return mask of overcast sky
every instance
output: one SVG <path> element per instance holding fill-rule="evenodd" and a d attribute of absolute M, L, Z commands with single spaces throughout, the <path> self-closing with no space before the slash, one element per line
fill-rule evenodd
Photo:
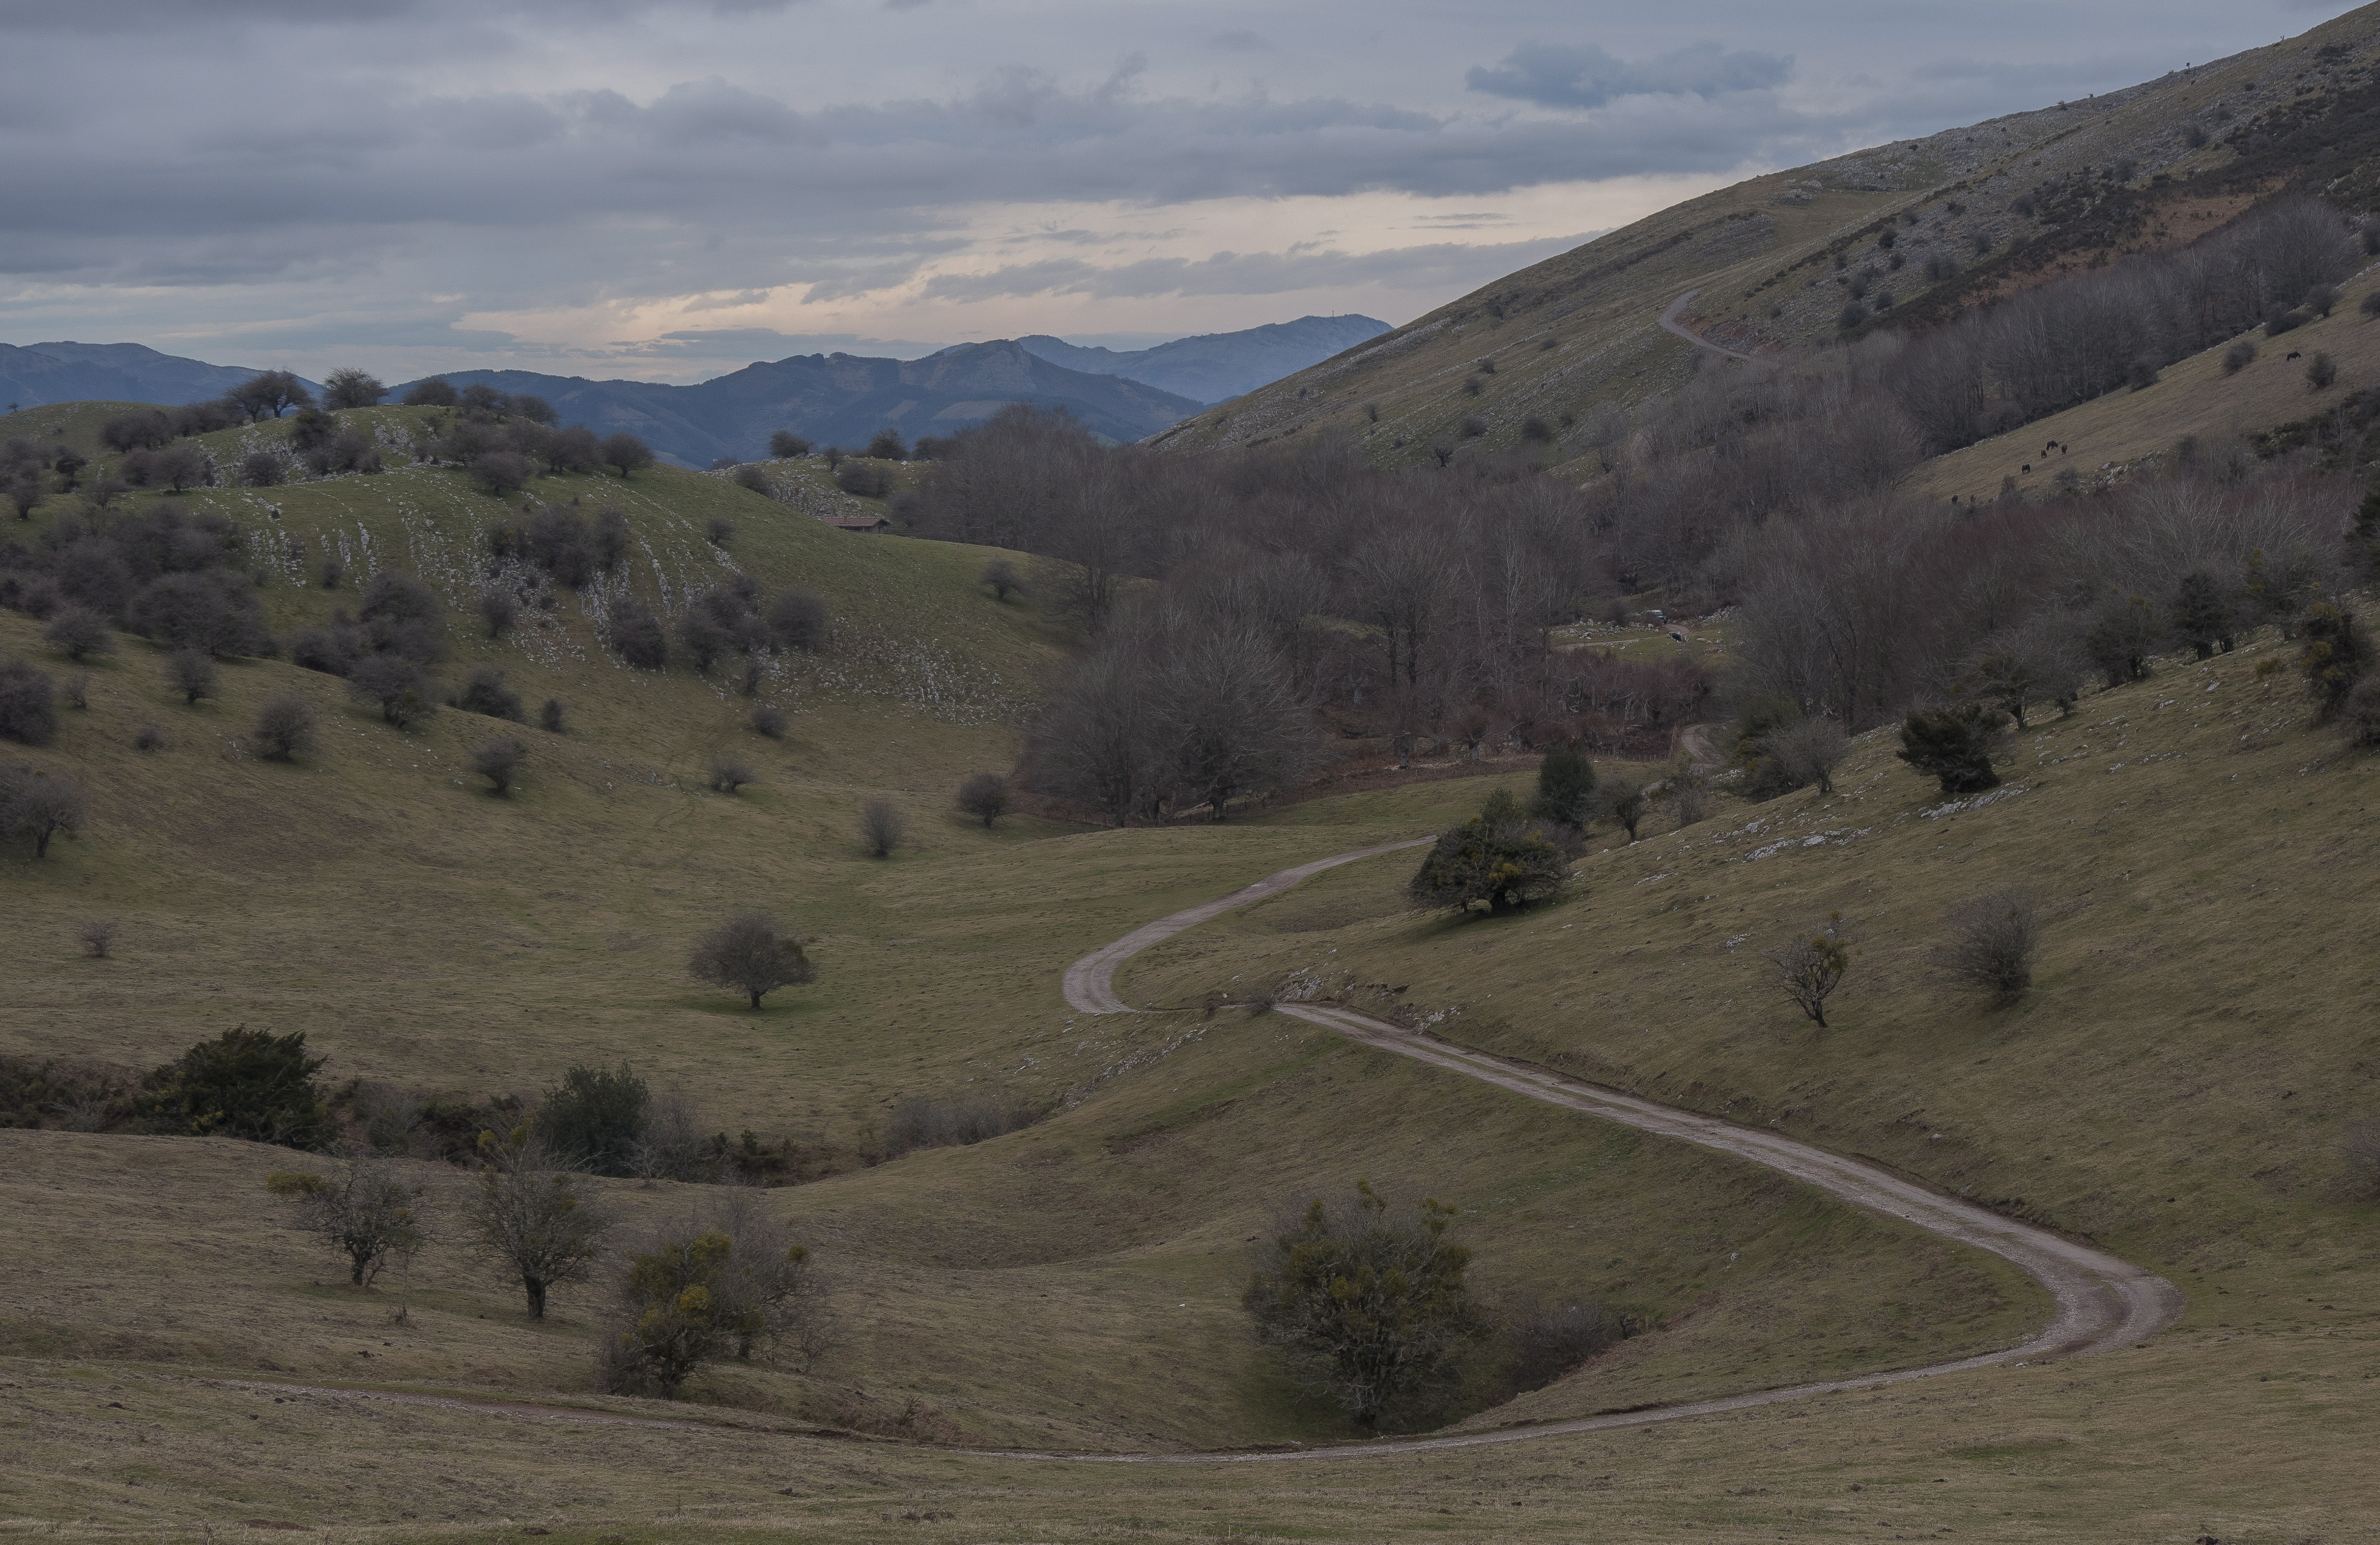
<path fill-rule="evenodd" d="M 1399 323 L 1488 280 L 1672 202 L 1757 172 L 2123 85 L 2295 33 L 2350 6 L 2288 0 L 1642 1 L 1379 0 L 1 0 L 0 343 L 135 341 L 221 362 L 323 371 L 358 362 L 395 381 L 436 370 L 513 366 L 568 374 L 688 380 L 802 351 L 917 354 L 943 344 L 1040 332 L 1120 347 L 1320 313 L 1359 311 Z"/>

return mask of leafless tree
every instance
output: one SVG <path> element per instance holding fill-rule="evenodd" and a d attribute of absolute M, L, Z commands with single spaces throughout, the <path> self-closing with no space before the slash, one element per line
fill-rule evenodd
<path fill-rule="evenodd" d="M 963 812 L 979 819 L 989 830 L 1008 809 L 1011 797 L 1008 780 L 999 773 L 980 772 L 969 776 L 961 785 L 956 796 L 956 808 Z"/>
<path fill-rule="evenodd" d="M 79 931 L 78 936 L 87 954 L 95 958 L 110 958 L 118 926 L 115 918 L 95 918 L 86 921 Z"/>
<path fill-rule="evenodd" d="M 2013 1003 L 2031 987 L 2033 967 L 2041 947 L 2037 908 L 2028 892 L 2012 888 L 1979 898 L 1959 907 L 1950 918 L 1951 936 L 1933 953 L 1932 963 L 1950 980 L 1990 993 L 2000 1004 Z"/>
<path fill-rule="evenodd" d="M 347 1260 L 352 1285 L 367 1289 L 393 1258 L 407 1259 L 428 1242 L 429 1233 L 423 1188 L 402 1176 L 394 1162 L 377 1156 L 357 1155 L 335 1163 L 327 1175 L 309 1171 L 274 1171 L 266 1179 L 267 1191 L 290 1205 L 293 1226 L 323 1240 Z"/>
<path fill-rule="evenodd" d="M 1827 1028 L 1826 1004 L 1839 986 L 1850 965 L 1849 943 L 1840 913 L 1834 913 L 1825 928 L 1765 955 L 1784 994 L 1820 1028 Z"/>
<path fill-rule="evenodd" d="M 898 810 L 889 800 L 875 797 L 865 804 L 860 814 L 859 830 L 871 856 L 880 859 L 889 858 L 892 850 L 904 843 L 905 836 L 905 821 Z"/>
<path fill-rule="evenodd" d="M 734 794 L 743 786 L 755 781 L 756 774 L 749 765 L 732 758 L 723 757 L 713 760 L 708 774 L 708 785 L 715 792 Z"/>
<path fill-rule="evenodd" d="M 492 793 L 499 797 L 507 797 L 516 782 L 524 754 L 520 741 L 507 736 L 484 741 L 473 754 L 473 772 L 489 782 Z"/>
<path fill-rule="evenodd" d="M 482 1131 L 478 1149 L 481 1168 L 464 1213 L 472 1242 L 489 1264 L 521 1283 L 530 1318 L 543 1320 L 552 1286 L 584 1281 L 601 1254 L 612 1223 L 579 1175 L 566 1168 L 524 1125 L 504 1138 Z"/>
<path fill-rule="evenodd" d="M 37 859 L 45 858 L 52 837 L 60 833 L 76 833 L 81 830 L 87 816 L 80 785 L 68 774 L 27 768 L 0 766 L 0 835 L 31 841 Z"/>
<path fill-rule="evenodd" d="M 258 748 L 266 759 L 287 762 L 318 750 L 317 712 L 310 700 L 295 693 L 280 693 L 266 700 L 260 710 L 251 733 Z"/>
<path fill-rule="evenodd" d="M 1850 743 L 1840 725 L 1830 719 L 1810 714 L 1773 733 L 1767 739 L 1767 748 L 1797 788 L 1815 783 L 1822 796 L 1833 793 L 1832 775 L 1848 753 Z"/>

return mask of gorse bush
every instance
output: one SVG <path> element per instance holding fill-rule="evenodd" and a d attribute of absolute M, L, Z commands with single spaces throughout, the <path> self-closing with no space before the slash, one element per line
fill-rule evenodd
<path fill-rule="evenodd" d="M 633 1174 L 632 1161 L 643 1130 L 651 1096 L 649 1086 L 624 1063 L 616 1071 L 574 1064 L 540 1102 L 535 1120 L 535 1135 L 559 1162 L 599 1174 L 624 1176 Z"/>
<path fill-rule="evenodd" d="M 1484 903 L 1490 913 L 1506 913 L 1557 894 L 1568 883 L 1570 858 L 1537 823 L 1531 822 L 1512 793 L 1500 789 L 1490 795 L 1479 814 L 1442 834 L 1408 885 L 1408 893 L 1417 905 L 1466 911 Z"/>
<path fill-rule="evenodd" d="M 303 1030 L 277 1037 L 242 1026 L 195 1045 L 151 1075 L 144 1109 L 164 1128 L 201 1136 L 229 1137 L 302 1149 L 323 1147 L 334 1130 L 330 1112 L 317 1077 L 325 1059 L 308 1055 Z"/>

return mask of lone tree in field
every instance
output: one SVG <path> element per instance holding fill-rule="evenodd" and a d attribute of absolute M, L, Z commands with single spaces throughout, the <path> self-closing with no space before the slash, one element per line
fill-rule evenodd
<path fill-rule="evenodd" d="M 652 465 L 655 458 L 650 447 L 638 436 L 620 431 L 605 438 L 601 444 L 599 454 L 602 464 L 615 468 L 624 481 L 637 471 Z"/>
<path fill-rule="evenodd" d="M 267 1190 L 291 1206 L 293 1226 L 323 1240 L 349 1262 L 351 1284 L 367 1289 L 394 1256 L 404 1259 L 419 1250 L 427 1239 L 421 1186 L 406 1182 L 389 1161 L 376 1156 L 356 1158 L 337 1165 L 328 1176 L 306 1171 L 276 1171 L 266 1176 Z"/>
<path fill-rule="evenodd" d="M 1834 912 L 1825 929 L 1764 955 L 1776 972 L 1779 985 L 1790 1000 L 1820 1028 L 1827 1028 L 1826 1004 L 1840 984 L 1849 967 L 1849 941 L 1841 926 L 1841 913 Z"/>
<path fill-rule="evenodd" d="M 1007 812 L 1012 798 L 1008 780 L 1002 775 L 992 772 L 980 772 L 970 776 L 961 785 L 956 797 L 956 808 L 963 812 L 978 819 L 987 829 L 991 828 L 999 817 Z"/>
<path fill-rule="evenodd" d="M 489 782 L 492 793 L 499 797 L 507 797 L 516 783 L 524 755 L 523 748 L 518 740 L 509 737 L 497 737 L 482 743 L 473 756 L 473 772 Z"/>
<path fill-rule="evenodd" d="M 1442 834 L 1408 885 L 1410 895 L 1417 905 L 1466 911 L 1484 901 L 1491 913 L 1506 913 L 1557 894 L 1569 878 L 1566 855 L 1525 817 L 1516 797 L 1501 788 L 1491 794 L 1478 815 Z"/>
<path fill-rule="evenodd" d="M 1536 793 L 1529 812 L 1541 821 L 1583 830 L 1592 816 L 1597 782 L 1592 762 L 1585 750 L 1573 742 L 1564 741 L 1548 748 L 1538 767 Z"/>
<path fill-rule="evenodd" d="M 2029 894 L 2013 888 L 1979 898 L 1958 908 L 1951 916 L 1952 936 L 1933 953 L 1931 963 L 1949 979 L 1988 992 L 2001 1004 L 2012 1004 L 2029 989 L 2040 943 L 2037 910 Z"/>
<path fill-rule="evenodd" d="M 261 708 L 251 733 L 260 753 L 268 760 L 292 761 L 301 755 L 312 755 L 318 748 L 315 709 L 308 700 L 295 693 L 280 693 L 268 700 Z"/>
<path fill-rule="evenodd" d="M 2006 723 L 1999 712 L 1978 704 L 1933 712 L 1911 711 L 1900 731 L 1902 748 L 1896 755 L 1919 772 L 1937 778 L 1941 792 L 1953 796 L 1995 788 L 2001 781 L 1991 766 L 1989 740 Z"/>
<path fill-rule="evenodd" d="M 1366 1182 L 1358 1182 L 1356 1198 L 1335 1205 L 1315 1198 L 1295 1223 L 1281 1229 L 1265 1245 L 1243 1299 L 1263 1338 L 1292 1354 L 1301 1381 L 1330 1395 L 1368 1427 L 1413 1404 L 1433 1387 L 1451 1381 L 1456 1349 L 1485 1332 L 1463 1280 L 1471 1252 L 1443 1239 L 1455 1209 L 1430 1199 L 1402 1216 Z"/>
<path fill-rule="evenodd" d="M 1638 840 L 1638 829 L 1647 810 L 1649 801 L 1642 786 L 1632 781 L 1623 780 L 1611 785 L 1603 792 L 1601 803 L 1606 812 L 1625 830 L 1632 844 Z"/>
<path fill-rule="evenodd" d="M 601 1253 L 610 1220 L 585 1192 L 582 1179 L 564 1168 L 525 1124 L 503 1140 L 484 1130 L 478 1140 L 481 1167 L 477 1186 L 466 1205 L 465 1219 L 474 1244 L 493 1267 L 521 1283 L 530 1317 L 542 1320 L 552 1286 L 584 1280 Z"/>
<path fill-rule="evenodd" d="M 780 932 L 768 916 L 752 912 L 730 918 L 702 936 L 688 960 L 688 970 L 697 979 L 747 993 L 752 1009 L 758 1010 L 765 994 L 783 986 L 806 984 L 816 979 L 815 968 L 797 941 Z"/>
<path fill-rule="evenodd" d="M 878 858 L 887 858 L 894 848 L 902 845 L 905 837 L 905 822 L 898 811 L 887 799 L 871 799 L 863 807 L 859 822 L 859 830 L 871 856 Z"/>

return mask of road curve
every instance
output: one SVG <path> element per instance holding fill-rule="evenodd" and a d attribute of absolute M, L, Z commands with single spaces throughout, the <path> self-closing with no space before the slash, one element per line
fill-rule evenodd
<path fill-rule="evenodd" d="M 1698 286 L 1682 294 L 1663 311 L 1658 320 L 1659 326 L 1700 347 L 1730 359 L 1748 361 L 1755 358 L 1752 353 L 1734 349 L 1713 341 L 1685 327 L 1678 319 L 1685 308 L 1700 291 Z"/>
<path fill-rule="evenodd" d="M 2047 1325 L 2019 1344 L 1950 1362 L 1649 1409 L 1489 1431 L 1293 1449 L 1152 1455 L 982 1450 L 1010 1456 L 1111 1463 L 1207 1464 L 1419 1453 L 1528 1441 L 1722 1413 L 1994 1366 L 2086 1355 L 2136 1344 L 2174 1324 L 2185 1301 L 2171 1283 L 2091 1246 L 2003 1216 L 1886 1171 L 1779 1135 L 1561 1077 L 1542 1068 L 1457 1046 L 1333 1004 L 1282 1003 L 1278 1010 L 1377 1049 L 1402 1055 L 1524 1096 L 1727 1153 L 1792 1176 L 1850 1203 L 2006 1259 L 2043 1285 L 2056 1308 Z M 1323 869 L 1430 841 L 1423 839 L 1347 853 L 1280 872 L 1225 897 L 1160 918 L 1075 964 L 1064 976 L 1067 1001 L 1085 1013 L 1135 1012 L 1113 991 L 1112 971 L 1128 956 L 1232 908 L 1280 892 Z"/>

